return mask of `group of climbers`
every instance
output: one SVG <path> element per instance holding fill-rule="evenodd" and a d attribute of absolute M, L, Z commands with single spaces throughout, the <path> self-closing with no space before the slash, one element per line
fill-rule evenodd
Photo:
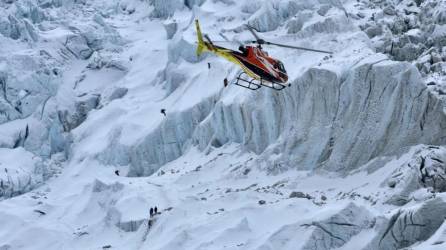
<path fill-rule="evenodd" d="M 151 206 L 150 211 L 150 216 L 148 220 L 148 228 L 149 230 L 152 226 L 155 220 L 155 216 L 161 213 L 158 213 L 158 209 L 156 205 L 153 209 Z"/>
<path fill-rule="evenodd" d="M 154 215 L 158 214 L 158 210 L 156 206 L 153 208 L 151 206 L 150 211 L 150 217 L 151 219 Z"/>

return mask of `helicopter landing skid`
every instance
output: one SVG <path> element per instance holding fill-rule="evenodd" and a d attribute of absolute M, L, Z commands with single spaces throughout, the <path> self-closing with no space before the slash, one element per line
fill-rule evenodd
<path fill-rule="evenodd" d="M 291 86 L 289 84 L 285 85 L 277 83 L 270 82 L 264 81 L 260 81 L 262 82 L 262 86 L 263 86 L 276 90 L 281 90 L 287 87 L 287 86 Z"/>
<path fill-rule="evenodd" d="M 252 78 L 250 78 L 244 71 L 237 76 L 233 82 L 233 84 L 246 88 L 252 90 L 256 90 L 262 87 L 261 80 L 260 81 L 256 79 Z"/>
<path fill-rule="evenodd" d="M 252 90 L 256 90 L 262 87 L 262 86 L 270 88 L 276 90 L 281 90 L 285 88 L 290 85 L 286 85 L 275 83 L 269 82 L 262 79 L 258 80 L 250 77 L 244 72 L 241 72 L 236 78 L 233 83 L 233 84 Z"/>

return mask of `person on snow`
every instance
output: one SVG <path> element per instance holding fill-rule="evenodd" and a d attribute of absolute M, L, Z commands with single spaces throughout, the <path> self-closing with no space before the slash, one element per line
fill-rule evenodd
<path fill-rule="evenodd" d="M 166 110 L 165 109 L 161 109 L 160 113 L 161 112 L 165 117 L 166 115 Z"/>
<path fill-rule="evenodd" d="M 156 205 L 154 209 L 154 214 L 157 214 L 158 213 Z"/>
<path fill-rule="evenodd" d="M 153 211 L 154 211 L 152 207 L 150 209 L 150 217 L 151 219 L 153 215 Z"/>

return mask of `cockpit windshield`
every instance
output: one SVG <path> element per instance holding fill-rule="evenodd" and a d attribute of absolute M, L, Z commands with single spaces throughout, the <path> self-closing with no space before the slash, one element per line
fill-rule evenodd
<path fill-rule="evenodd" d="M 286 73 L 285 67 L 284 66 L 282 62 L 278 61 L 277 64 L 278 69 L 282 72 L 285 73 Z"/>

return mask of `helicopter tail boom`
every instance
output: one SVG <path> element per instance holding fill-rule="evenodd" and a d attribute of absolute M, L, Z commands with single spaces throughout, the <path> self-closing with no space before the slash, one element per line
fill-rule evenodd
<path fill-rule="evenodd" d="M 243 70 L 245 72 L 252 78 L 257 79 L 262 78 L 256 74 L 243 63 L 239 57 L 240 52 L 233 51 L 233 50 L 218 46 L 213 44 L 209 36 L 202 34 L 198 20 L 195 20 L 196 29 L 198 44 L 196 52 L 198 57 L 204 52 L 210 52 L 231 62 L 235 64 L 240 66 Z"/>

